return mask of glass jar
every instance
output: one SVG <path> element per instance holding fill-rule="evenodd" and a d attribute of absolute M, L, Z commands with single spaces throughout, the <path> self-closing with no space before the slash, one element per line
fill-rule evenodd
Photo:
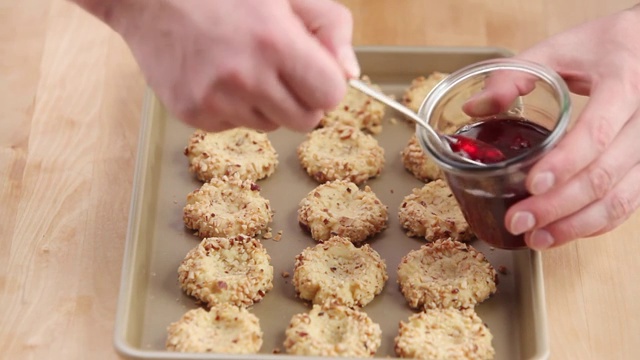
<path fill-rule="evenodd" d="M 449 185 L 468 223 L 479 239 L 497 248 L 518 249 L 526 247 L 523 235 L 514 236 L 507 231 L 504 224 L 506 212 L 510 206 L 530 195 L 525 187 L 525 180 L 530 169 L 539 159 L 556 145 L 566 132 L 570 117 L 571 106 L 569 92 L 565 83 L 553 70 L 538 64 L 509 58 L 489 60 L 470 65 L 451 74 L 437 85 L 429 94 L 417 113 L 439 132 L 449 134 L 459 132 L 461 128 L 479 122 L 485 122 L 504 117 L 514 117 L 537 125 L 545 129 L 545 136 L 541 141 L 522 152 L 501 162 L 479 166 L 462 161 L 444 149 L 442 143 L 419 125 L 416 131 L 422 150 L 427 152 L 442 170 Z M 483 90 L 489 101 L 484 104 L 506 104 L 502 110 L 497 107 L 490 117 L 469 117 L 462 109 L 463 104 Z M 513 92 L 512 97 L 505 102 L 504 95 Z"/>

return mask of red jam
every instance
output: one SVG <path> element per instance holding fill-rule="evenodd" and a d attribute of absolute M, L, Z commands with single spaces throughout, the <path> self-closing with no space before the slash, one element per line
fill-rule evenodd
<path fill-rule="evenodd" d="M 461 135 L 453 135 L 449 136 L 449 144 L 453 152 L 459 154 L 460 156 L 486 164 L 495 163 L 502 161 L 506 159 L 505 155 L 501 151 L 495 147 L 486 143 Z"/>
<path fill-rule="evenodd" d="M 495 247 L 513 249 L 522 248 L 526 246 L 523 235 L 515 236 L 507 231 L 504 226 L 504 220 L 506 212 L 510 206 L 530 195 L 522 185 L 516 187 L 510 179 L 499 176 L 495 178 L 466 177 L 448 173 L 447 178 L 454 193 L 469 224 L 479 238 Z M 521 118 L 505 116 L 500 116 L 481 121 L 461 128 L 456 134 L 472 139 L 478 140 L 492 146 L 503 154 L 506 159 L 513 158 L 526 152 L 531 148 L 541 143 L 551 133 L 547 129 Z M 529 169 L 525 167 L 518 176 L 523 177 Z"/>

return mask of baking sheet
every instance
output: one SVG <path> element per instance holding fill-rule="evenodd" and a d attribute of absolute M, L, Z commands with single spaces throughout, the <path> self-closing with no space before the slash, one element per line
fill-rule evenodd
<path fill-rule="evenodd" d="M 305 248 L 317 243 L 297 225 L 297 209 L 299 201 L 318 184 L 308 176 L 299 164 L 295 149 L 305 136 L 284 129 L 268 134 L 279 155 L 280 165 L 270 178 L 258 182 L 275 212 L 272 228 L 274 234 L 283 230 L 281 241 L 261 240 L 271 257 L 274 268 L 274 287 L 251 311 L 259 317 L 264 334 L 264 342 L 260 353 L 252 355 L 200 354 L 173 353 L 164 351 L 166 327 L 196 305 L 196 301 L 182 292 L 177 280 L 177 268 L 188 251 L 199 244 L 199 239 L 183 226 L 182 211 L 187 194 L 202 185 L 189 172 L 183 150 L 193 130 L 170 116 L 150 91 L 145 100 L 137 164 L 115 331 L 115 348 L 123 357 L 141 359 L 211 359 L 226 358 L 249 359 L 257 358 L 278 359 L 295 357 L 284 354 L 274 354 L 274 349 L 283 351 L 284 332 L 292 315 L 309 310 L 310 306 L 296 297 L 291 278 L 281 277 L 282 272 L 293 273 L 294 257 Z M 477 239 L 472 245 L 482 251 L 496 268 L 503 265 L 507 270 L 507 275 L 499 274 L 498 293 L 475 308 L 479 315 L 487 324 L 494 335 L 495 359 L 545 359 L 549 353 L 540 256 L 537 252 L 526 250 L 515 251 L 493 250 Z M 389 221 L 387 230 L 367 242 L 386 260 L 389 278 L 382 293 L 363 309 L 382 329 L 382 343 L 375 357 L 395 357 L 393 346 L 399 322 L 407 319 L 414 311 L 407 306 L 397 284 L 396 270 L 402 256 L 424 244 L 424 240 L 407 237 L 398 222 L 398 208 L 403 198 L 422 183 L 405 170 L 399 154 L 414 131 L 414 127 L 388 108 L 382 133 L 376 136 L 385 153 L 386 165 L 381 175 L 367 183 L 389 210 Z M 491 48 L 441 48 L 359 47 L 357 53 L 363 71 L 388 94 L 400 95 L 413 78 L 435 71 L 450 72 L 473 62 L 510 55 L 507 51 Z"/>

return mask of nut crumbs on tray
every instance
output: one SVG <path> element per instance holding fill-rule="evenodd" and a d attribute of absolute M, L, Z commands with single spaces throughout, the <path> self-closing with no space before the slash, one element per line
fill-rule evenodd
<path fill-rule="evenodd" d="M 502 266 L 499 266 L 497 270 L 498 270 L 498 272 L 504 275 L 507 275 L 508 271 L 508 270 L 504 265 L 500 265 Z"/>

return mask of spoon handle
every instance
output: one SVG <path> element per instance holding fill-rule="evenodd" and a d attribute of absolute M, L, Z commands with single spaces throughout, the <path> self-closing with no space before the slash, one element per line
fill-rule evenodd
<path fill-rule="evenodd" d="M 350 86 L 370 96 L 410 118 L 416 122 L 420 125 L 431 130 L 429 125 L 421 118 L 414 112 L 408 108 L 404 106 L 395 100 L 376 90 L 371 87 L 366 83 L 360 80 L 355 78 L 350 78 L 348 82 Z"/>
<path fill-rule="evenodd" d="M 457 140 L 449 136 L 437 133 L 433 127 L 428 122 L 421 118 L 414 112 L 397 101 L 374 89 L 366 83 L 356 78 L 352 78 L 348 80 L 350 86 L 394 109 L 413 120 L 419 125 L 428 131 L 434 138 L 439 140 L 446 152 L 465 162 L 480 166 L 487 166 L 484 164 L 467 158 L 454 153 L 451 148 L 451 143 L 457 141 Z"/>

